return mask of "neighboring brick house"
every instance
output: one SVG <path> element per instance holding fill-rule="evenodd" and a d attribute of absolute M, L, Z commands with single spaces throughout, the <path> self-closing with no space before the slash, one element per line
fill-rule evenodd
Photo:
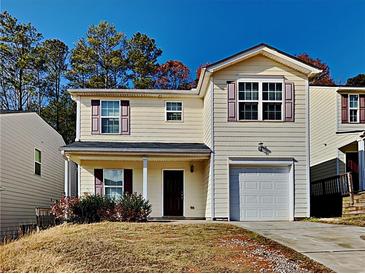
<path fill-rule="evenodd" d="M 210 65 L 202 70 L 197 88 L 190 90 L 93 89 L 73 89 L 69 90 L 77 106 L 77 116 L 76 141 L 72 144 L 62 147 L 62 154 L 79 165 L 79 195 L 98 194 L 115 197 L 127 192 L 139 192 L 152 203 L 152 217 L 176 217 L 239 220 L 291 220 L 310 216 L 309 190 L 310 184 L 310 161 L 309 88 L 308 79 L 321 71 L 320 70 L 266 44 L 261 44 Z"/>

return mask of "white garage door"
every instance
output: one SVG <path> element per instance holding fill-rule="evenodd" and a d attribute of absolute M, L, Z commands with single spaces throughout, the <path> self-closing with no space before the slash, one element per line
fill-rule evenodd
<path fill-rule="evenodd" d="M 289 167 L 264 167 L 258 168 L 244 167 L 230 167 L 230 214 L 231 220 L 252 221 L 289 220 Z"/>

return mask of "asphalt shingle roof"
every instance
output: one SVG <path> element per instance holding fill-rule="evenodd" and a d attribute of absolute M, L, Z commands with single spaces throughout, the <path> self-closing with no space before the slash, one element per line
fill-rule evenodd
<path fill-rule="evenodd" d="M 65 146 L 61 147 L 61 150 L 68 152 L 128 152 L 145 153 L 149 152 L 156 153 L 185 153 L 210 154 L 211 152 L 209 147 L 202 143 L 173 143 L 151 142 L 101 142 L 84 141 L 80 142 L 75 142 Z"/>

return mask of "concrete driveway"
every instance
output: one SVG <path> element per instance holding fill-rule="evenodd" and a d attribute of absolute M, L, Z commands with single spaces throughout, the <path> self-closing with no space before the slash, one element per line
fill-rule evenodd
<path fill-rule="evenodd" d="M 335 225 L 318 223 L 314 223 L 301 221 L 302 222 L 233 222 L 231 223 L 257 233 L 289 247 L 319 262 L 337 272 L 365 272 L 365 228 L 361 227 L 342 225 Z"/>

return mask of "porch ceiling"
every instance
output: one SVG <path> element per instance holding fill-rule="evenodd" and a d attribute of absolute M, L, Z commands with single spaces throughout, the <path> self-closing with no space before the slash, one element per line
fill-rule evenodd
<path fill-rule="evenodd" d="M 343 152 L 343 153 L 350 152 L 357 152 L 358 150 L 358 142 L 356 141 L 354 141 L 339 148 L 339 150 Z"/>

